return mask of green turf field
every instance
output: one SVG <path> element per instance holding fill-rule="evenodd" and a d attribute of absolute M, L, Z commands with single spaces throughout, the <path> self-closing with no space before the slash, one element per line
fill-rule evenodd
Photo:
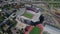
<path fill-rule="evenodd" d="M 26 12 L 22 15 L 28 18 L 32 19 L 33 16 L 34 15 Z"/>
<path fill-rule="evenodd" d="M 36 27 L 35 26 L 29 34 L 40 34 L 41 30 L 40 28 Z"/>

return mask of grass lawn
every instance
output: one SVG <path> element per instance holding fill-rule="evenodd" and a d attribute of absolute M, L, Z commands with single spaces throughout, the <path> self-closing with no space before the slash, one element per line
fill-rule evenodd
<path fill-rule="evenodd" d="M 32 19 L 33 15 L 34 14 L 26 13 L 28 12 L 25 13 L 22 15 L 28 18 Z"/>
<path fill-rule="evenodd" d="M 4 19 L 1 15 L 0 17 L 0 22 Z"/>
<path fill-rule="evenodd" d="M 15 27 L 17 23 L 15 20 L 13 20 L 10 22 L 14 25 L 12 26 Z"/>
<path fill-rule="evenodd" d="M 40 34 L 41 30 L 40 28 L 36 27 L 35 26 L 29 34 Z"/>

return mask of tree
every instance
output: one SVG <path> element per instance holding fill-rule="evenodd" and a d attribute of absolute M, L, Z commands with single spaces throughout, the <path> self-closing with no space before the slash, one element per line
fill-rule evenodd
<path fill-rule="evenodd" d="M 44 31 L 43 34 L 51 34 L 46 31 Z"/>

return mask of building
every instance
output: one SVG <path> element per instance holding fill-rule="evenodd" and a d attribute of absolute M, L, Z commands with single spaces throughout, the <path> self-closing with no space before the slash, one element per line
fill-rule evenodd
<path fill-rule="evenodd" d="M 35 23 L 36 22 L 39 21 L 39 18 L 41 14 L 40 11 L 36 11 L 40 9 L 36 7 L 31 7 L 31 8 L 29 8 L 30 10 L 26 9 L 28 6 L 24 8 L 26 10 L 23 11 L 23 9 L 20 10 L 20 13 L 17 15 L 16 20 L 18 23 L 16 27 L 17 27 L 17 29 L 20 29 L 21 30 L 23 28 L 24 29 L 26 26 L 29 26 L 29 25 L 34 25 Z M 31 10 L 34 9 L 34 11 Z M 31 8 L 33 8 L 31 9 Z M 20 28 L 22 28 L 20 29 Z M 23 12 L 22 11 L 23 11 Z M 18 12 L 17 13 L 18 13 Z M 39 22 L 40 23 L 40 22 Z M 24 26 L 25 25 L 25 26 Z"/>
<path fill-rule="evenodd" d="M 51 8 L 60 8 L 60 0 L 35 0 L 38 1 L 42 1 L 48 3 Z"/>

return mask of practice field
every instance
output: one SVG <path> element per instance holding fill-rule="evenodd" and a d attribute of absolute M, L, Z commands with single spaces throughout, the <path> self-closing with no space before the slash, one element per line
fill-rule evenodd
<path fill-rule="evenodd" d="M 23 15 L 24 16 L 28 18 L 32 19 L 33 15 L 33 14 L 25 12 Z"/>
<path fill-rule="evenodd" d="M 41 30 L 40 28 L 36 27 L 34 27 L 29 34 L 40 34 Z"/>

